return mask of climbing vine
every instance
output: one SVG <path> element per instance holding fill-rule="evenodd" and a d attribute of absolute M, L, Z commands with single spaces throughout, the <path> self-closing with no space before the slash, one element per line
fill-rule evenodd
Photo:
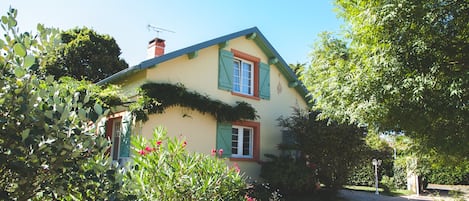
<path fill-rule="evenodd" d="M 182 84 L 154 83 L 148 83 L 141 86 L 139 93 L 140 97 L 139 99 L 132 109 L 133 112 L 136 116 L 137 120 L 142 120 L 144 121 L 149 120 L 147 114 L 155 114 L 162 113 L 169 107 L 177 106 L 186 107 L 200 112 L 204 114 L 208 113 L 215 117 L 219 121 L 234 121 L 244 119 L 252 120 L 257 119 L 257 112 L 251 105 L 245 102 L 236 102 L 236 105 L 232 106 L 219 100 L 214 100 L 208 97 L 208 95 L 202 95 L 196 92 L 188 91 Z"/>

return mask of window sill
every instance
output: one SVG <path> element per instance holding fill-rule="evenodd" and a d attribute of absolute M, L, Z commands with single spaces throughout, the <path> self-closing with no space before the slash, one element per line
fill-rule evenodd
<path fill-rule="evenodd" d="M 254 162 L 260 162 L 258 159 L 254 158 L 238 158 L 230 157 L 229 160 L 232 161 L 239 161 Z"/>
<path fill-rule="evenodd" d="M 238 96 L 251 99 L 259 101 L 260 99 L 259 97 L 248 95 L 243 94 L 235 92 L 231 92 L 232 95 Z"/>

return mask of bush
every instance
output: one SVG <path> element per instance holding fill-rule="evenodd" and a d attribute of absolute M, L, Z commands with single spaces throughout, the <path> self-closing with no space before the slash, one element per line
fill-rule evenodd
<path fill-rule="evenodd" d="M 316 120 L 322 115 L 318 112 L 305 112 L 295 108 L 294 114 L 287 118 L 279 118 L 279 125 L 292 133 L 298 148 L 304 155 L 304 157 L 308 156 L 308 160 L 317 165 L 318 174 L 317 177 L 320 182 L 330 188 L 335 189 L 341 188 L 346 181 L 351 169 L 358 164 L 361 159 L 360 157 L 363 153 L 366 147 L 363 135 L 365 130 L 354 125 L 349 125 L 341 124 L 330 119 Z"/>
<path fill-rule="evenodd" d="M 469 170 L 459 167 L 446 166 L 446 167 L 431 168 L 430 172 L 427 177 L 429 183 L 439 184 L 454 185 L 469 185 Z"/>
<path fill-rule="evenodd" d="M 253 181 L 255 182 L 250 183 L 248 188 L 247 191 L 247 197 L 245 198 L 250 198 L 252 199 L 247 199 L 247 201 L 251 200 L 262 201 L 278 201 L 283 200 L 282 197 L 284 197 L 280 194 L 278 189 L 274 190 L 272 188 L 269 183 L 260 183 L 256 181 Z"/>
<path fill-rule="evenodd" d="M 272 187 L 280 189 L 280 192 L 285 194 L 296 193 L 302 193 L 309 192 L 313 191 L 316 187 L 317 179 L 315 175 L 316 167 L 307 167 L 305 160 L 296 160 L 290 157 L 286 156 L 282 156 L 278 157 L 273 155 L 267 155 L 269 154 L 265 155 L 272 160 L 262 164 L 260 176 L 266 180 Z"/>
<path fill-rule="evenodd" d="M 383 176 L 380 182 L 382 189 L 383 187 L 384 192 L 386 192 L 388 193 L 396 189 L 396 185 L 393 177 L 385 176 Z"/>
<path fill-rule="evenodd" d="M 138 195 L 141 200 L 241 200 L 245 199 L 246 191 L 246 185 L 244 177 L 239 174 L 239 167 L 228 168 L 224 160 L 198 153 L 188 153 L 185 148 L 187 142 L 177 138 L 168 138 L 166 135 L 166 130 L 160 127 L 154 130 L 153 139 L 147 140 L 141 136 L 133 137 L 131 139 L 134 151 L 133 158 L 134 166 L 126 173 L 123 186 L 127 193 Z"/>

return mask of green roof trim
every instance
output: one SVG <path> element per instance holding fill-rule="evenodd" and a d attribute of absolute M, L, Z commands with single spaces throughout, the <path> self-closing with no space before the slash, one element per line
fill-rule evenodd
<path fill-rule="evenodd" d="M 210 40 L 165 54 L 164 55 L 146 60 L 137 65 L 130 67 L 108 77 L 98 82 L 97 85 L 102 85 L 114 82 L 123 78 L 152 67 L 158 64 L 175 58 L 180 56 L 192 54 L 204 48 L 217 45 L 221 48 L 226 46 L 230 40 L 243 36 L 254 41 L 267 57 L 268 58 L 276 58 L 277 62 L 272 64 L 279 70 L 289 83 L 297 82 L 298 84 L 294 87 L 299 94 L 304 97 L 304 99 L 308 104 L 311 98 L 307 89 L 298 79 L 294 72 L 290 68 L 288 64 L 283 59 L 263 35 L 257 27 L 253 27 L 248 29 L 243 30 L 227 35 Z"/>

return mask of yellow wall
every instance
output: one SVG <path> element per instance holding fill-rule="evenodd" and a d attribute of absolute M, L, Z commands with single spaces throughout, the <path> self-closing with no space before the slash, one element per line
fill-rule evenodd
<path fill-rule="evenodd" d="M 229 91 L 218 90 L 218 58 L 219 46 L 213 46 L 198 51 L 198 57 L 190 59 L 185 55 L 173 59 L 159 64 L 156 67 L 150 68 L 145 72 L 146 79 L 138 75 L 139 85 L 144 80 L 162 83 L 182 83 L 189 90 L 195 91 L 202 94 L 207 94 L 210 98 L 219 100 L 229 104 L 235 104 L 236 101 L 244 101 L 252 105 L 258 111 L 260 126 L 260 138 L 261 140 L 260 151 L 261 160 L 266 160 L 263 154 L 278 154 L 277 146 L 282 140 L 281 128 L 277 126 L 277 118 L 281 116 L 287 117 L 293 112 L 292 107 L 306 108 L 307 105 L 302 97 L 293 88 L 289 88 L 287 81 L 274 65 L 271 65 L 270 76 L 270 100 L 255 100 L 232 95 Z M 169 136 L 179 136 L 181 134 L 187 138 L 189 150 L 205 153 L 210 153 L 211 148 L 215 148 L 216 142 L 216 122 L 215 118 L 209 115 L 205 115 L 187 108 L 173 107 L 166 110 L 164 114 L 156 115 L 151 115 L 149 121 L 145 123 L 141 129 L 144 136 L 151 137 L 153 128 L 159 125 L 164 125 L 168 130 Z M 268 59 L 253 41 L 240 37 L 229 42 L 225 50 L 235 49 L 260 58 L 261 62 L 268 63 Z M 254 177 L 258 177 L 260 168 L 259 163 L 249 162 L 237 162 L 241 169 L 248 175 Z M 131 82 L 126 82 L 123 88 L 134 88 L 136 79 L 132 77 Z"/>

